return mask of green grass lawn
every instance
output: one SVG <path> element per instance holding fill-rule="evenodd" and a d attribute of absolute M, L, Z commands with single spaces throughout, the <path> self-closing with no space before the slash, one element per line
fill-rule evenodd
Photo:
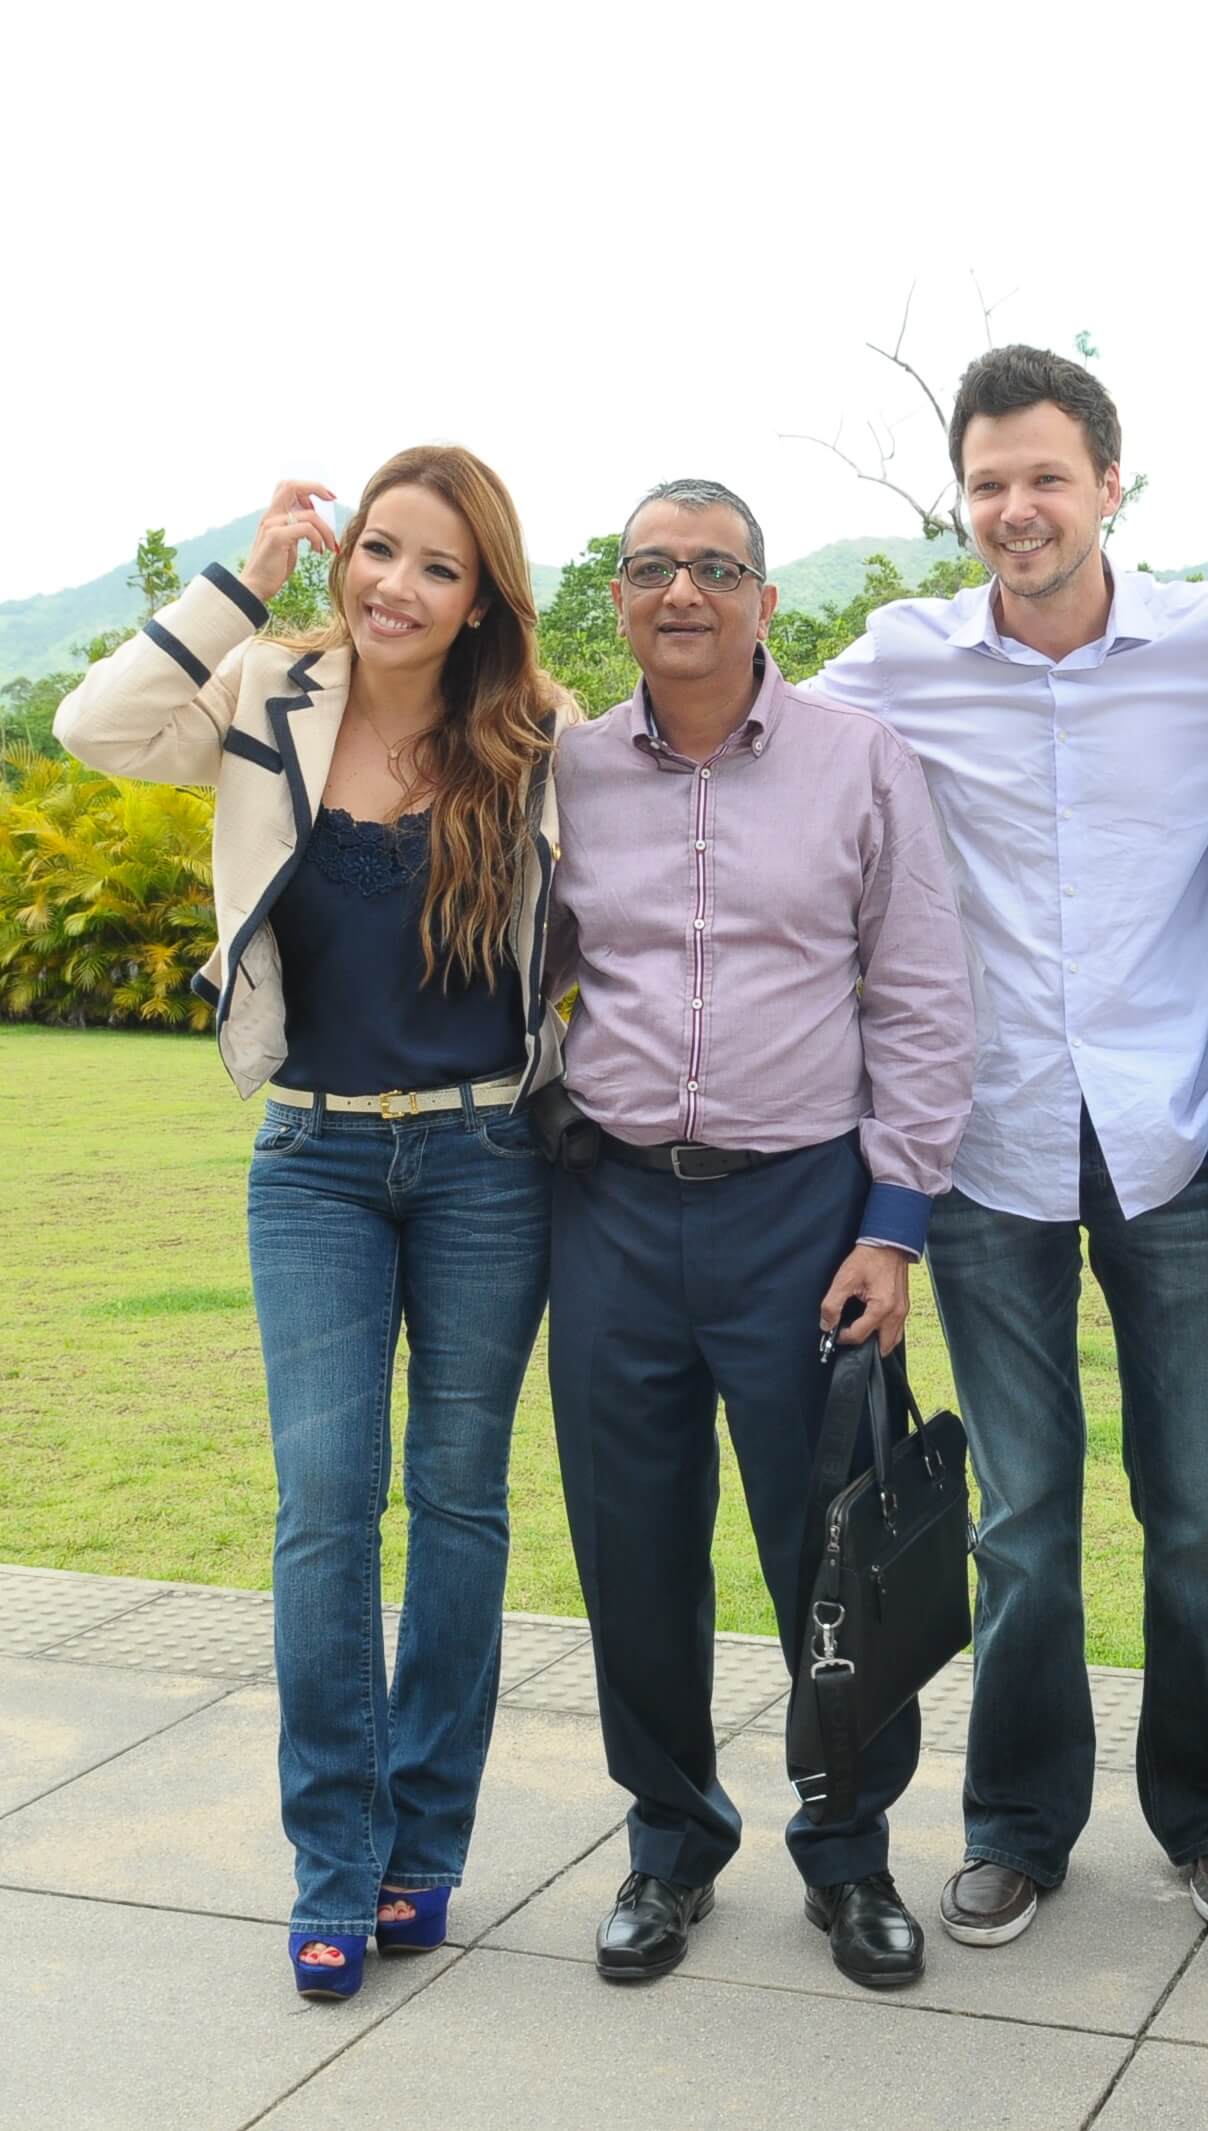
<path fill-rule="evenodd" d="M 274 1485 L 244 1236 L 244 1174 L 261 1104 L 240 1104 L 209 1040 L 148 1034 L 0 1026 L 0 1119 L 4 1217 L 0 1246 L 0 1561 L 262 1589 L 269 1581 Z M 1140 1546 L 1120 1466 L 1116 1379 L 1106 1308 L 1088 1275 L 1082 1322 L 1082 1356 L 1091 1438 L 1086 1517 L 1088 1654 L 1099 1663 L 1140 1663 Z M 513 1551 L 507 1601 L 515 1608 L 554 1613 L 582 1612 L 559 1489 L 542 1345 L 534 1356 L 519 1411 L 512 1471 Z M 719 1626 L 737 1631 L 774 1632 L 731 1454 L 723 1430 L 723 1494 L 716 1549 Z M 910 1334 L 912 1374 L 924 1409 L 952 1398 L 947 1362 L 924 1277 L 918 1277 Z M 397 1487 L 384 1536 L 386 1596 L 400 1595 L 405 1542 Z"/>

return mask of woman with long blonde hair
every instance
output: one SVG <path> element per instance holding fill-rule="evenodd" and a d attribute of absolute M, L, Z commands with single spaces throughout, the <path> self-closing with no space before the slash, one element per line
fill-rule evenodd
<path fill-rule="evenodd" d="M 507 1463 L 515 1404 L 546 1296 L 550 1175 L 527 1116 L 528 1097 L 558 1072 L 560 1022 L 541 996 L 541 959 L 557 829 L 550 761 L 559 723 L 574 712 L 535 661 L 535 612 L 516 510 L 496 474 L 460 447 L 419 447 L 392 458 L 370 480 L 340 543 L 317 504 L 332 497 L 319 483 L 284 482 L 276 492 L 239 578 L 214 564 L 64 701 L 55 731 L 81 759 L 118 774 L 217 786 L 213 851 L 219 944 L 195 986 L 214 1003 L 221 1055 L 243 1096 L 270 1082 L 249 1180 L 250 1249 L 279 1486 L 274 1578 L 283 1820 L 297 1857 L 290 1953 L 299 1992 L 346 1998 L 360 1987 L 367 1936 L 383 1951 L 427 1951 L 444 1941 L 449 1892 L 461 1883 L 497 1694 L 507 1539 Z M 391 1376 L 401 1328 L 410 1351 L 403 1489 L 410 1524 L 406 1584 L 393 1682 L 388 1691 L 380 1606 L 380 1524 L 389 1488 Z M 292 641 L 259 634 L 304 541 L 332 551 L 330 625 Z"/>

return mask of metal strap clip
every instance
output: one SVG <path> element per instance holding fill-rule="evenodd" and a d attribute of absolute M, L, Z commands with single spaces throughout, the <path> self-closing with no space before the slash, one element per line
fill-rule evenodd
<path fill-rule="evenodd" d="M 843 1671 L 854 1674 L 854 1662 L 839 1656 L 836 1638 L 846 1616 L 846 1608 L 840 1602 L 820 1600 L 815 1603 L 812 1610 L 813 1629 L 811 1677 L 817 1677 L 820 1672 Z"/>

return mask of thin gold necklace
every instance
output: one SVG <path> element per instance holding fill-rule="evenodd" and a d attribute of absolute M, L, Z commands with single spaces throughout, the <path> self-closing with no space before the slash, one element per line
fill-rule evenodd
<path fill-rule="evenodd" d="M 389 743 L 381 732 L 364 702 L 358 702 L 356 706 L 385 751 L 390 773 L 398 784 L 404 796 L 404 806 L 408 808 L 425 784 L 422 775 L 406 780 L 400 768 L 400 757 L 409 747 L 413 747 L 429 728 L 408 735 L 396 743 Z"/>

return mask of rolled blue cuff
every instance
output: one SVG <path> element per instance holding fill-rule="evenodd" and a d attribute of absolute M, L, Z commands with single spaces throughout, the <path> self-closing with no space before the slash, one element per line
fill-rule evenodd
<path fill-rule="evenodd" d="M 903 1249 L 922 1257 L 933 1202 L 930 1196 L 906 1187 L 875 1181 L 870 1188 L 860 1229 L 860 1238 Z"/>

